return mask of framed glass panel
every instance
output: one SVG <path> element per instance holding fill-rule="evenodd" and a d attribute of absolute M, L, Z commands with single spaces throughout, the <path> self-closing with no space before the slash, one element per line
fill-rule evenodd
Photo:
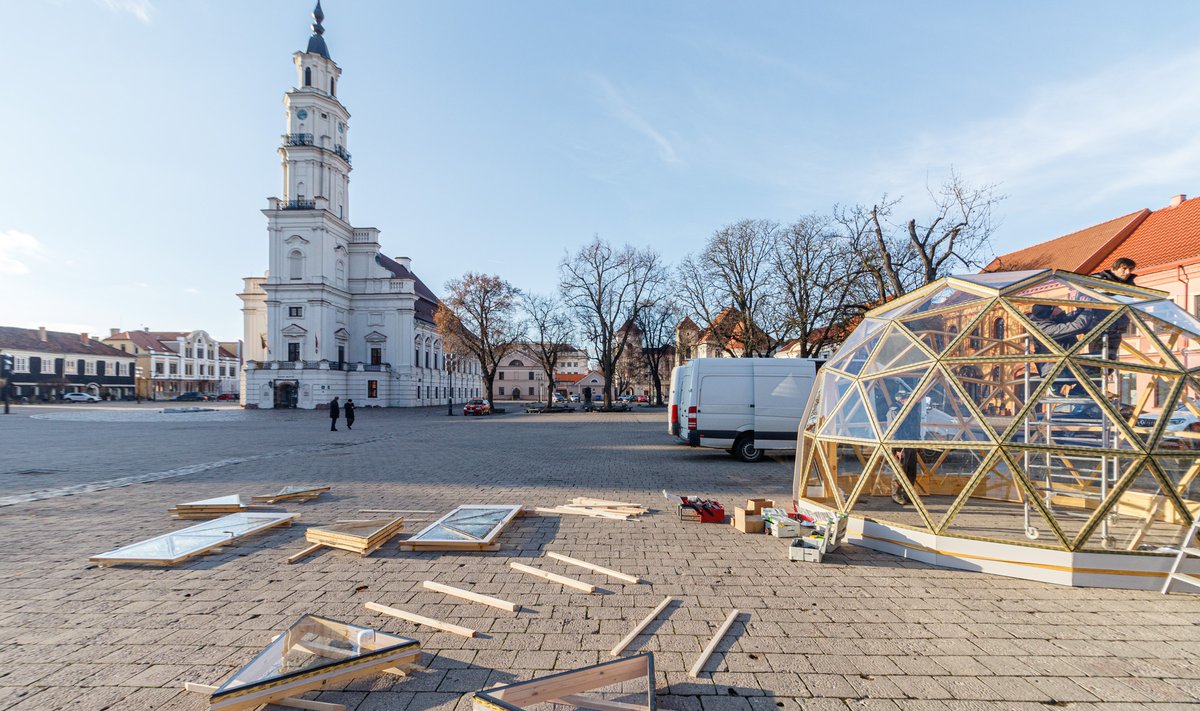
<path fill-rule="evenodd" d="M 457 508 L 428 526 L 405 541 L 407 543 L 418 542 L 490 543 L 521 509 L 519 505 L 513 506 L 463 505 Z"/>
<path fill-rule="evenodd" d="M 235 513 L 103 553 L 90 557 L 91 561 L 107 563 L 138 562 L 172 564 L 202 553 L 207 550 L 228 544 L 237 539 L 265 529 L 285 523 L 299 517 L 299 513 L 274 512 Z"/>
<path fill-rule="evenodd" d="M 846 396 L 835 408 L 831 413 L 819 433 L 822 436 L 876 441 L 878 437 L 872 418 L 866 408 L 860 390 L 856 387 L 851 387 Z"/>
<path fill-rule="evenodd" d="M 1080 546 L 1083 550 L 1112 551 L 1175 552 L 1184 532 L 1191 525 L 1186 513 L 1181 511 L 1170 496 L 1166 495 L 1152 463 L 1148 461 L 1133 477 L 1128 486 L 1113 494 L 1110 508 Z"/>
<path fill-rule="evenodd" d="M 1044 515 L 1041 508 L 1028 493 L 1017 470 L 1010 467 L 1008 460 L 1000 456 L 991 461 L 971 487 L 970 491 L 942 521 L 941 532 L 947 534 L 1039 545 L 1065 550 L 1067 546 Z"/>
<path fill-rule="evenodd" d="M 882 371 L 908 367 L 921 363 L 931 362 L 931 358 L 906 331 L 898 326 L 894 326 L 883 337 L 877 348 L 873 351 L 873 356 L 862 370 L 862 375 L 871 375 Z"/>
<path fill-rule="evenodd" d="M 1002 289 L 1025 280 L 1040 273 L 1049 273 L 1048 269 L 1027 270 L 963 275 L 956 275 L 955 279 L 960 279 L 978 285 L 996 289 Z"/>
<path fill-rule="evenodd" d="M 976 297 L 973 301 L 955 308 L 905 317 L 901 321 L 905 328 L 920 342 L 934 354 L 942 354 L 954 343 L 959 333 L 968 328 L 993 300 Z"/>

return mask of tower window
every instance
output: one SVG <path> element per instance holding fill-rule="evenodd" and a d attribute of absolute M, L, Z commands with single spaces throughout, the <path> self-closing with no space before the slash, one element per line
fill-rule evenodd
<path fill-rule="evenodd" d="M 311 68 L 307 66 L 304 70 L 304 86 L 312 86 L 312 81 Z"/>
<path fill-rule="evenodd" d="M 289 269 L 289 275 L 290 279 L 297 280 L 302 279 L 304 274 L 304 258 L 303 253 L 298 250 L 294 250 L 288 255 Z"/>

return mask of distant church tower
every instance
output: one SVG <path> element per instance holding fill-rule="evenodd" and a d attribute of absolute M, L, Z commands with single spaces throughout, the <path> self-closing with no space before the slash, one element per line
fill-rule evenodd
<path fill-rule="evenodd" d="M 456 373 L 448 373 L 440 339 L 432 321 L 438 298 L 414 275 L 409 258 L 390 259 L 380 252 L 378 228 L 354 228 L 349 221 L 349 175 L 352 169 L 348 142 L 350 114 L 337 96 L 341 70 L 331 58 L 324 36 L 324 14 L 318 1 L 306 50 L 293 54 L 297 85 L 284 93 L 285 129 L 279 149 L 283 172 L 282 197 L 267 199 L 269 265 L 265 276 L 246 278 L 242 294 L 247 362 L 243 371 L 242 402 L 246 407 L 321 407 L 335 396 L 354 399 L 358 406 L 415 406 L 441 404 L 478 396 L 480 388 L 479 367 L 462 359 Z"/>

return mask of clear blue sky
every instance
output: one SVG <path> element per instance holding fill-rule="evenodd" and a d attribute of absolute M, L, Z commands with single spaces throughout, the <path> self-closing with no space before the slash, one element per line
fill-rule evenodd
<path fill-rule="evenodd" d="M 597 234 L 614 242 L 650 245 L 676 261 L 724 223 L 752 216 L 782 221 L 887 194 L 906 196 L 899 214 L 925 212 L 924 190 L 952 166 L 971 182 L 998 182 L 1004 195 L 996 251 L 1005 252 L 1140 209 L 1163 207 L 1174 193 L 1200 194 L 1200 17 L 1188 2 L 1061 2 L 414 2 L 326 0 L 326 39 L 343 73 L 338 93 L 352 114 L 351 219 L 355 225 L 380 227 L 386 254 L 412 256 L 415 270 L 434 289 L 467 270 L 494 272 L 531 291 L 550 292 L 562 254 Z M 108 332 L 106 328 L 204 329 L 220 339 L 241 338 L 240 279 L 266 269 L 265 198 L 280 194 L 279 136 L 285 127 L 281 96 L 296 78 L 290 54 L 306 46 L 312 5 L 308 0 L 23 0 L 2 8 L 6 62 L 0 132 L 6 139 L 0 185 L 0 324 Z"/>

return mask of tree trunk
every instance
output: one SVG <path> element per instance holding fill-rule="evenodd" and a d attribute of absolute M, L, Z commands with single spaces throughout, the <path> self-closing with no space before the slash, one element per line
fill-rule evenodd
<path fill-rule="evenodd" d="M 493 391 L 495 372 L 494 370 L 489 373 L 485 372 L 484 378 L 486 386 L 487 396 L 488 403 L 494 408 L 495 399 L 494 401 Z"/>

